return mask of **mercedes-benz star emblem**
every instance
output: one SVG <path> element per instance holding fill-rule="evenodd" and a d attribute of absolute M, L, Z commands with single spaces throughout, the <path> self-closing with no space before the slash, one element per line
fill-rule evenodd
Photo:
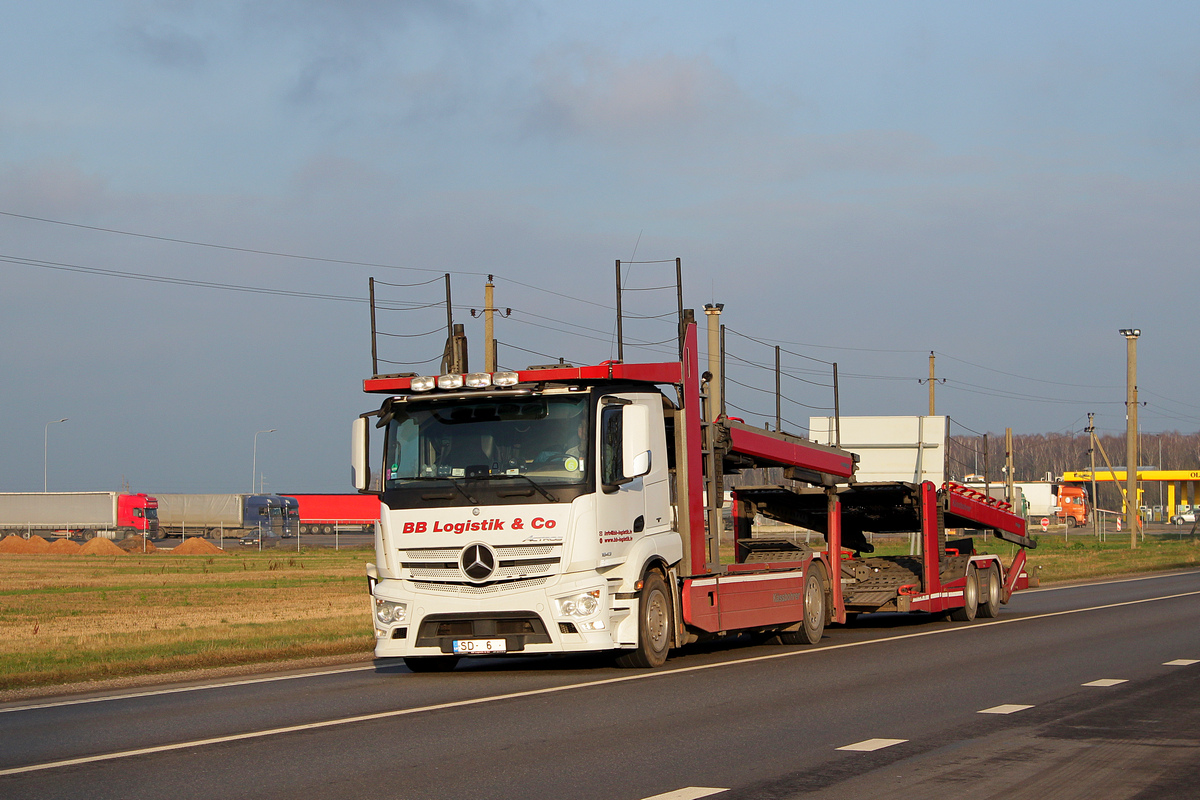
<path fill-rule="evenodd" d="M 473 582 L 483 582 L 492 576 L 496 566 L 496 557 L 494 552 L 487 544 L 471 544 L 464 548 L 460 557 L 460 565 L 464 574 Z"/>

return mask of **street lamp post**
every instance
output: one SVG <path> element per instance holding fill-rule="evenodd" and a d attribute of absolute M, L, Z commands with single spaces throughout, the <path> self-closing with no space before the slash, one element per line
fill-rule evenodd
<path fill-rule="evenodd" d="M 68 417 L 63 419 L 55 420 L 46 423 L 44 435 L 44 486 L 43 491 L 45 494 L 48 490 L 48 428 L 50 424 L 62 423 L 68 421 Z"/>
<path fill-rule="evenodd" d="M 1136 549 L 1138 545 L 1138 526 L 1140 513 L 1138 504 L 1137 489 L 1138 444 L 1137 439 L 1137 355 L 1136 344 L 1141 329 L 1126 329 L 1118 331 L 1127 339 L 1127 418 L 1126 497 L 1126 523 L 1129 528 L 1131 539 L 1131 549 Z"/>
<path fill-rule="evenodd" d="M 276 431 L 276 429 L 268 429 L 270 430 L 257 431 L 254 436 L 254 441 L 252 467 L 252 472 L 251 493 L 255 493 L 255 480 L 257 472 L 256 462 L 257 446 L 257 436 L 261 433 L 271 433 Z"/>

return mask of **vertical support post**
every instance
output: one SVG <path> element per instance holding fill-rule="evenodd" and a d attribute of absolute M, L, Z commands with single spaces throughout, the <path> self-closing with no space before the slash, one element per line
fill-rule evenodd
<path fill-rule="evenodd" d="M 676 272 L 677 305 L 678 321 L 682 324 L 684 317 L 682 283 L 681 258 L 677 257 L 675 260 Z M 680 356 L 682 357 L 682 348 Z"/>
<path fill-rule="evenodd" d="M 776 409 L 776 432 L 781 432 L 781 351 L 780 346 L 775 345 L 775 387 Z"/>
<path fill-rule="evenodd" d="M 485 306 L 484 310 L 485 338 L 484 346 L 485 360 L 484 371 L 489 373 L 496 372 L 496 353 L 494 341 L 494 289 L 493 276 L 489 273 L 485 287 Z"/>
<path fill-rule="evenodd" d="M 989 438 L 986 432 L 983 436 L 984 462 L 984 471 L 985 495 L 990 496 L 990 478 L 989 455 Z"/>
<path fill-rule="evenodd" d="M 1097 502 L 1095 470 L 1095 440 L 1094 413 L 1088 412 L 1089 449 L 1088 450 L 1090 462 L 1090 479 L 1089 514 L 1091 515 L 1092 525 L 1094 534 L 1099 537 L 1098 514 L 1096 514 Z"/>
<path fill-rule="evenodd" d="M 618 361 L 624 362 L 623 351 L 623 337 L 622 304 L 621 269 L 621 262 L 618 258 L 615 263 L 616 265 L 616 300 L 617 322 L 617 355 Z M 681 351 L 683 346 L 681 341 Z"/>
<path fill-rule="evenodd" d="M 708 382 L 708 422 L 714 422 L 720 417 L 723 407 L 723 367 L 720 341 L 721 329 L 719 321 L 724 304 L 705 304 L 704 309 L 707 319 L 707 343 L 708 371 L 712 376 Z"/>
<path fill-rule="evenodd" d="M 451 290 L 451 273 L 446 273 L 444 277 L 445 282 L 446 296 L 447 326 L 447 333 L 448 341 L 451 340 L 454 334 L 453 325 L 452 299 Z"/>
<path fill-rule="evenodd" d="M 1012 504 L 1014 499 L 1015 492 L 1013 471 L 1014 467 L 1013 438 L 1012 427 L 1007 427 L 1005 434 L 1005 439 L 1006 461 L 1005 467 L 1006 483 L 1005 497 L 1007 503 Z"/>
<path fill-rule="evenodd" d="M 834 414 L 835 446 L 840 448 L 840 410 L 839 389 L 838 366 L 837 362 L 833 362 L 833 380 Z"/>
<path fill-rule="evenodd" d="M 681 426 L 687 432 L 681 459 L 677 457 L 677 471 L 682 464 L 685 468 L 677 493 L 681 507 L 681 517 L 686 513 L 691 555 L 690 575 L 701 575 L 707 572 L 707 553 L 705 536 L 704 481 L 702 445 L 703 441 L 703 423 L 700 404 L 696 323 L 690 311 L 685 309 L 683 329 L 683 360 L 682 415 Z"/>
<path fill-rule="evenodd" d="M 720 391 L 721 403 L 719 411 L 721 416 L 726 416 L 725 397 L 727 396 L 726 389 L 726 345 L 725 341 L 726 331 L 726 326 L 722 324 L 720 328 Z"/>
<path fill-rule="evenodd" d="M 843 624 L 847 621 L 841 581 L 841 519 L 840 515 L 841 505 L 834 487 L 830 487 L 826 489 L 827 495 L 827 531 L 826 535 L 827 545 L 826 555 L 828 560 L 832 614 L 832 621 Z"/>
<path fill-rule="evenodd" d="M 1140 329 L 1120 329 L 1127 341 L 1127 397 L 1126 402 L 1127 414 L 1126 503 L 1126 522 L 1129 528 L 1131 549 L 1137 549 L 1140 518 L 1138 505 L 1137 478 L 1138 467 L 1137 414 L 1137 360 L 1136 343 L 1140 333 Z"/>
<path fill-rule="evenodd" d="M 944 554 L 939 544 L 941 540 L 938 509 L 939 502 L 936 488 L 933 483 L 926 481 L 920 484 L 920 503 L 922 551 L 924 558 L 924 584 L 923 591 L 928 594 L 942 591 L 940 571 L 940 562 Z"/>
<path fill-rule="evenodd" d="M 375 297 L 375 282 L 373 277 L 369 277 L 369 295 L 371 339 L 372 375 L 378 375 L 377 338 Z"/>
<path fill-rule="evenodd" d="M 928 379 L 929 399 L 929 416 L 935 416 L 935 386 L 936 382 L 935 373 L 935 354 L 931 349 L 929 357 L 929 375 Z"/>

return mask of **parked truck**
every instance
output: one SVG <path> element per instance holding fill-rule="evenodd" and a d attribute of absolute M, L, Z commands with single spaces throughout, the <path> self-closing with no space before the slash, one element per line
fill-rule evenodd
<path fill-rule="evenodd" d="M 358 494 L 290 494 L 283 497 L 296 499 L 298 506 L 298 529 L 300 534 L 373 533 L 380 516 L 380 504 L 378 496 Z"/>
<path fill-rule="evenodd" d="M 158 494 L 159 533 L 163 536 L 208 536 L 241 537 L 261 532 L 265 538 L 281 538 L 294 536 L 296 529 L 296 499 L 272 494 Z"/>
<path fill-rule="evenodd" d="M 719 380 L 699 371 L 694 313 L 682 312 L 679 361 L 534 368 L 521 371 L 420 376 L 374 376 L 364 381 L 365 392 L 385 395 L 380 408 L 355 420 L 352 436 L 352 472 L 355 488 L 381 498 L 381 515 L 374 562 L 367 566 L 378 657 L 402 657 L 413 671 L 450 670 L 462 656 L 613 651 L 622 666 L 654 667 L 664 663 L 670 650 L 699 640 L 747 631 L 791 643 L 816 643 L 828 624 L 873 611 L 924 611 L 965 620 L 995 616 L 1014 591 L 1027 587 L 1025 520 L 1001 502 L 952 483 L 855 483 L 855 454 L 787 434 L 753 427 L 708 407 L 707 396 Z M 722 476 L 763 466 L 784 468 L 785 484 L 737 488 L 733 493 L 733 555 L 721 552 Z M 1009 566 L 993 555 L 976 555 L 971 539 L 947 540 L 947 528 L 989 529 L 1020 547 Z M 755 514 L 804 526 L 823 535 L 820 547 L 750 535 Z M 920 554 L 895 558 L 873 557 L 865 532 L 917 532 Z"/>
<path fill-rule="evenodd" d="M 1028 520 L 1035 521 L 1046 517 L 1059 524 L 1064 524 L 1070 527 L 1081 527 L 1086 525 L 1090 518 L 1090 506 L 1087 490 L 1081 486 L 1044 481 L 1035 482 L 1017 482 L 1013 485 L 1021 491 L 1026 505 L 1023 513 Z"/>
<path fill-rule="evenodd" d="M 41 493 L 0 493 L 0 534 L 68 536 L 87 539 L 97 536 L 117 540 L 129 534 L 153 534 L 157 529 L 157 499 L 144 493 L 98 492 L 45 492 Z"/>

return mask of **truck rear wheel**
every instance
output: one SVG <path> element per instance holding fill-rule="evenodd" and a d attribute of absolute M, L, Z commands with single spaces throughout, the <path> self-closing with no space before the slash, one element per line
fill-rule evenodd
<path fill-rule="evenodd" d="M 979 586 L 977 572 L 973 565 L 968 567 L 963 599 L 965 603 L 963 607 L 953 609 L 950 614 L 952 620 L 963 622 L 969 622 L 975 619 L 978 611 L 979 591 Z"/>
<path fill-rule="evenodd" d="M 826 619 L 825 589 L 819 573 L 819 567 L 814 566 L 805 577 L 803 597 L 803 620 L 797 630 L 780 632 L 779 639 L 784 644 L 817 644 L 822 637 Z"/>
<path fill-rule="evenodd" d="M 993 562 L 984 572 L 988 584 L 982 589 L 981 596 L 982 600 L 978 608 L 978 616 L 985 618 L 994 618 L 998 616 L 1001 603 L 1001 592 L 1000 575 L 998 567 Z"/>
<path fill-rule="evenodd" d="M 404 661 L 409 670 L 415 673 L 442 672 L 453 670 L 459 660 L 459 656 L 428 656 L 426 657 L 405 657 Z"/>
<path fill-rule="evenodd" d="M 619 666 L 629 668 L 655 668 L 665 663 L 670 648 L 672 624 L 672 601 L 665 582 L 658 572 L 649 572 L 643 581 L 639 604 L 638 646 L 634 650 L 621 653 L 616 660 Z"/>

